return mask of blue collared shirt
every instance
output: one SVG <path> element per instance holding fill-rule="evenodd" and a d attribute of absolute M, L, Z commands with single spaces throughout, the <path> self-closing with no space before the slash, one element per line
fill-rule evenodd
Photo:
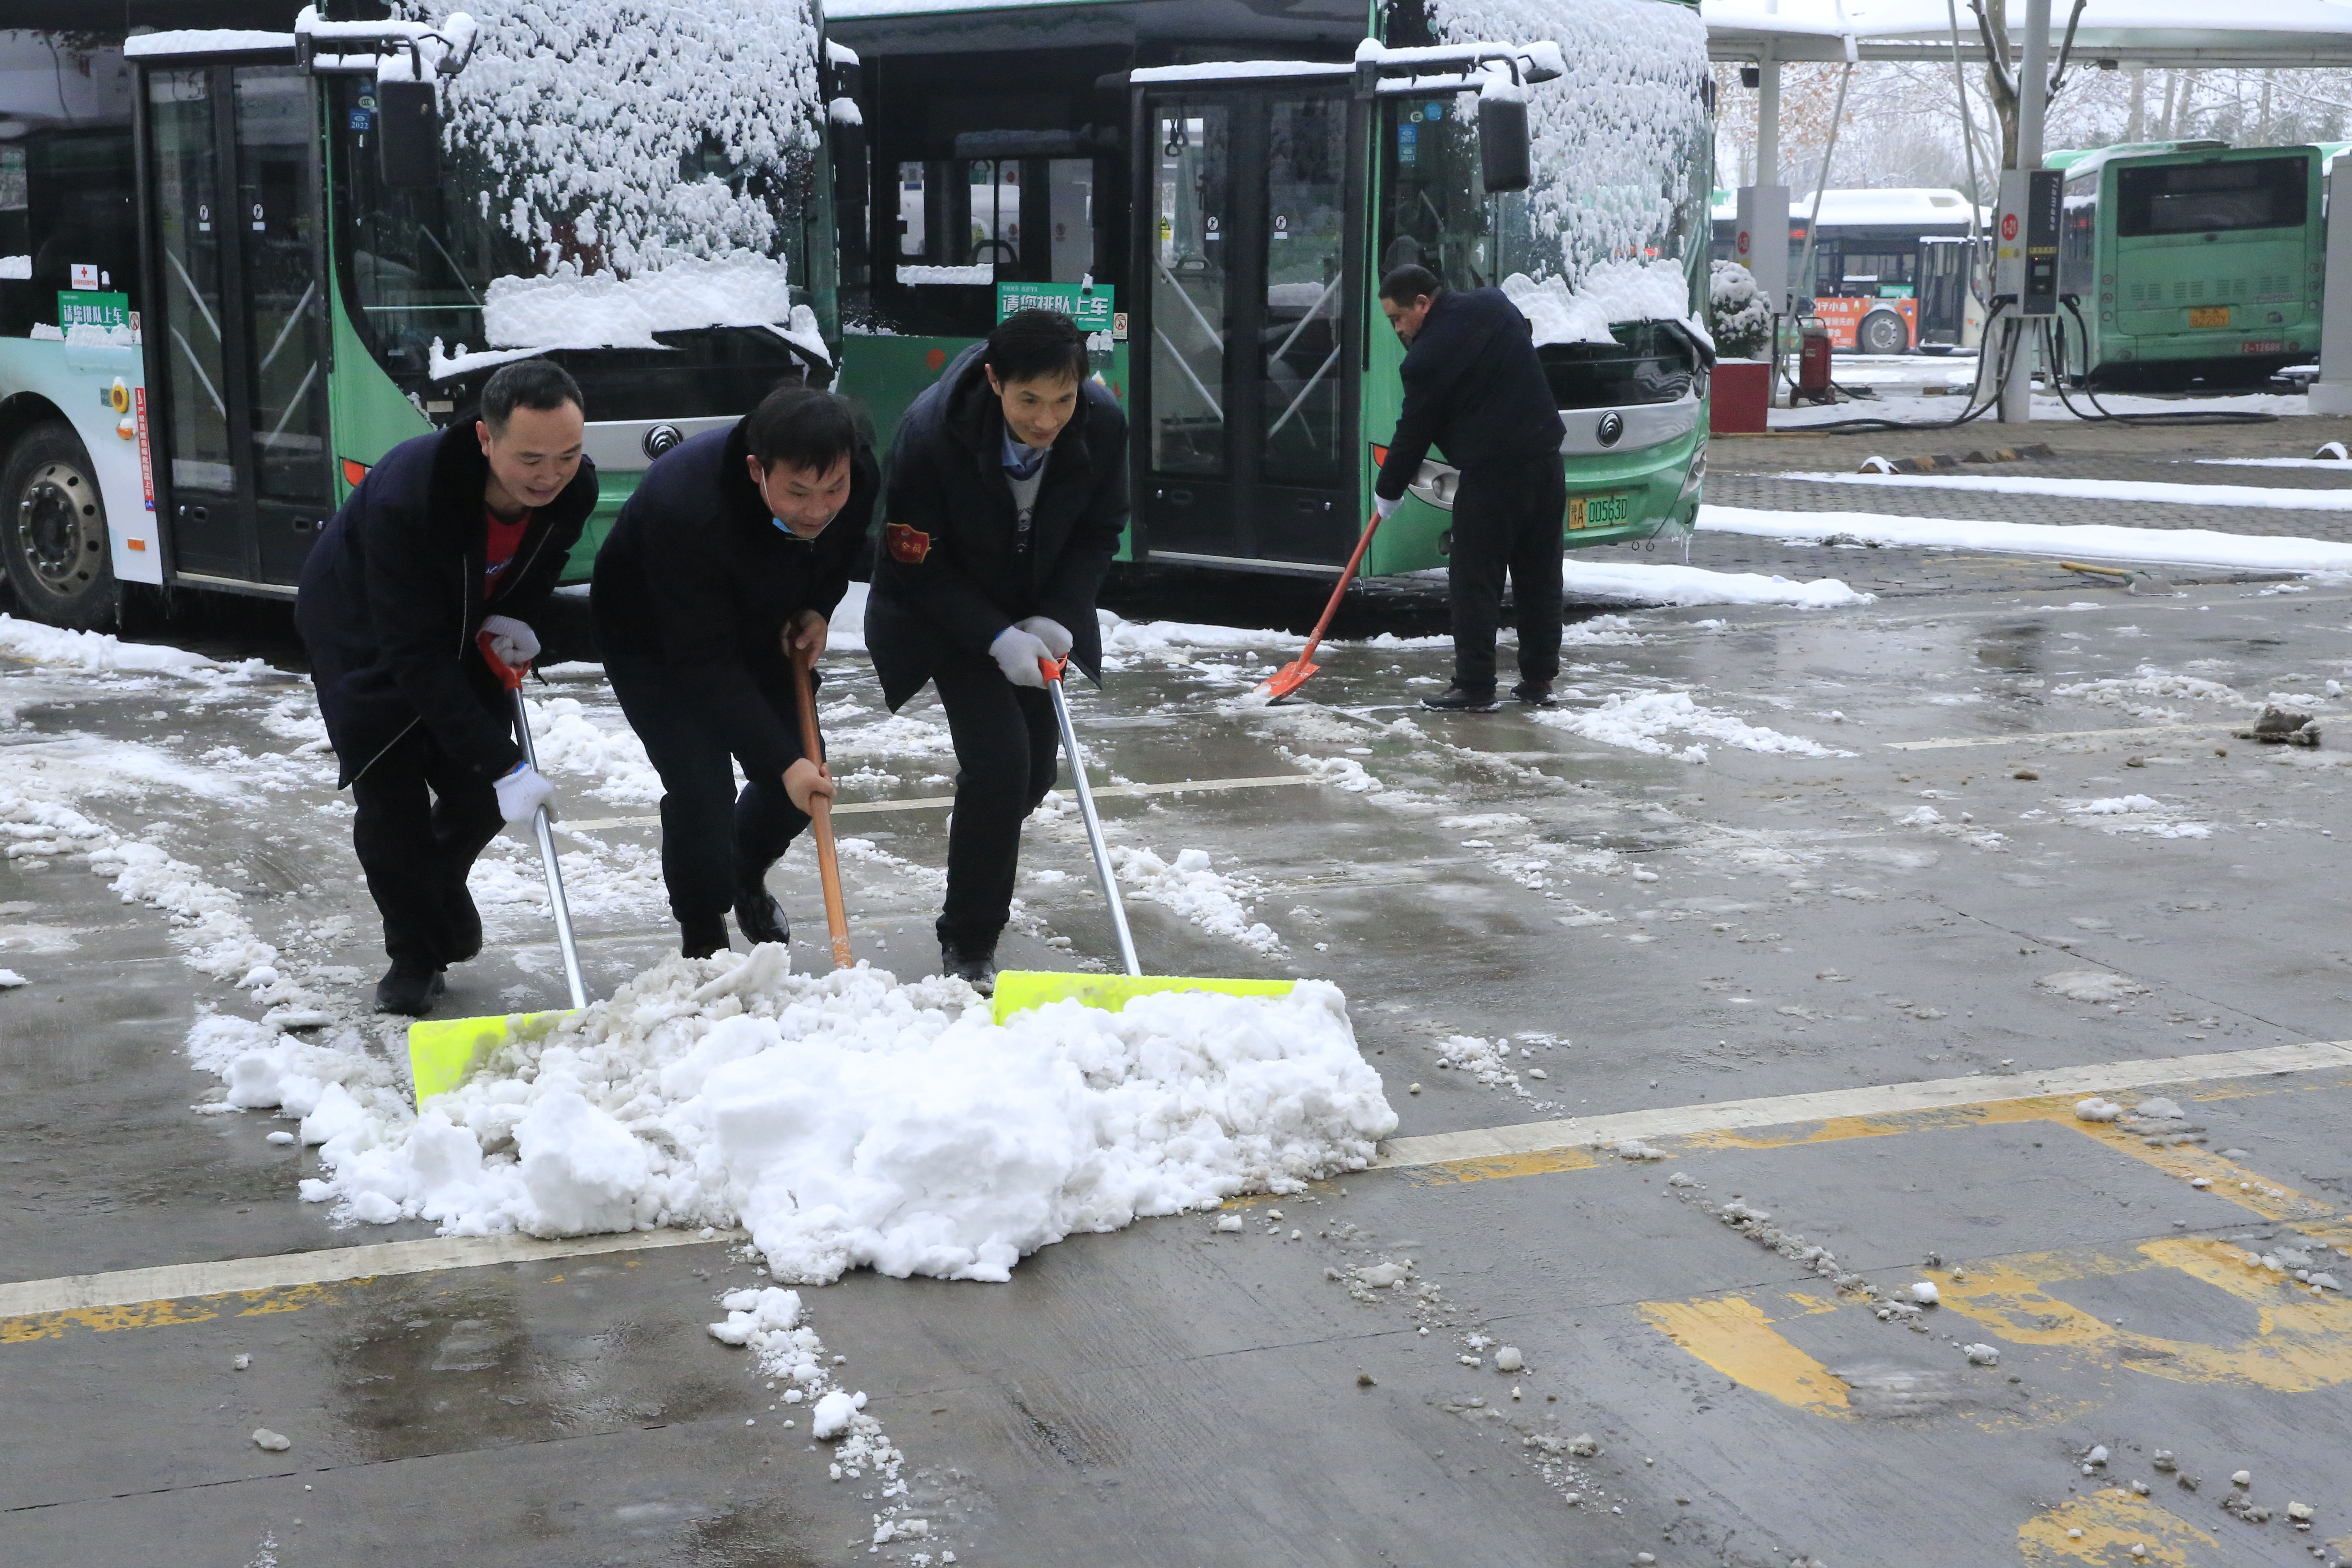
<path fill-rule="evenodd" d="M 1026 479 L 1034 475 L 1050 453 L 1052 447 L 1034 448 L 1017 439 L 1007 426 L 1003 437 L 1003 467 L 1016 478 Z"/>

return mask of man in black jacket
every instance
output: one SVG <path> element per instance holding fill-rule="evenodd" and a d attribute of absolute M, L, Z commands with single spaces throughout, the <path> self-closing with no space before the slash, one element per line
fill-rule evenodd
<path fill-rule="evenodd" d="M 835 793 L 824 759 L 803 754 L 793 652 L 818 657 L 869 527 L 879 482 L 877 466 L 845 403 L 830 394 L 792 384 L 775 389 L 732 428 L 701 434 L 663 456 L 647 472 L 599 553 L 591 594 L 600 649 L 617 698 L 663 781 L 663 868 L 685 955 L 708 957 L 729 945 L 724 916 L 730 905 L 748 942 L 788 942 L 789 921 L 765 886 L 765 875 L 810 820 L 811 801 Z M 736 795 L 730 758 L 740 761 L 747 782 Z"/>
<path fill-rule="evenodd" d="M 1007 317 L 984 342 L 963 352 L 908 410 L 891 452 L 885 528 L 866 616 L 867 642 L 892 710 L 935 680 L 960 766 L 949 844 L 947 892 L 938 924 L 943 971 L 992 989 L 996 942 L 1010 915 L 1021 825 L 1056 780 L 1057 728 L 1040 661 L 1068 658 L 1098 680 L 1101 646 L 1094 602 L 1127 522 L 1126 419 L 1110 390 L 1089 377 L 1085 338 L 1066 315 L 1034 310 Z"/>
<path fill-rule="evenodd" d="M 1566 433 L 1533 343 L 1530 321 L 1500 289 L 1449 290 L 1425 268 L 1408 264 L 1387 274 L 1381 284 L 1381 308 L 1408 348 L 1402 368 L 1404 405 L 1375 489 L 1375 510 L 1385 520 L 1400 503 L 1433 443 L 1460 474 L 1454 496 L 1448 574 L 1455 658 L 1454 686 L 1423 705 L 1444 710 L 1492 712 L 1496 705 L 1496 635 L 1507 569 L 1516 602 L 1520 678 L 1512 695 L 1533 706 L 1551 706 L 1561 637 L 1563 526 L 1567 503 L 1560 447 Z"/>
<path fill-rule="evenodd" d="M 467 870 L 502 823 L 526 822 L 553 790 L 524 760 L 512 731 L 511 700 L 487 659 L 525 668 L 540 650 L 533 631 L 598 494 L 594 467 L 583 458 L 582 395 L 568 373 L 544 359 L 502 365 L 485 384 L 478 417 L 401 443 L 370 471 L 323 531 L 302 570 L 296 620 L 310 657 L 321 714 L 354 800 L 354 848 L 381 915 L 391 967 L 376 987 L 377 1010 L 422 1016 L 445 988 L 443 970 L 479 952 L 481 922 L 466 887 Z"/>

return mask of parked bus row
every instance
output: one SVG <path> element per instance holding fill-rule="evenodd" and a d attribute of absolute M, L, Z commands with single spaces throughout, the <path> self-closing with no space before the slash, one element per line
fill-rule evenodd
<path fill-rule="evenodd" d="M 394 21 L 365 0 L 220 0 L 193 31 L 175 0 L 25 0 L 0 28 L 0 551 L 19 613 L 66 626 L 110 625 L 128 590 L 208 589 L 289 597 L 320 524 L 391 446 L 463 416 L 497 364 L 543 353 L 583 384 L 603 496 L 565 576 L 583 582 L 620 504 L 663 450 L 740 415 L 780 379 L 832 384 L 859 398 L 884 440 L 916 392 L 1010 310 L 1044 303 L 1076 312 L 1135 428 L 1127 561 L 1337 577 L 1358 537 L 1397 403 L 1400 347 L 1374 300 L 1383 272 L 1416 261 L 1457 288 L 1518 288 L 1565 423 L 1569 544 L 1675 537 L 1694 522 L 1706 444 L 1705 224 L 1712 99 L 1696 14 L 1667 0 L 1555 0 L 1526 8 L 1527 38 L 1448 38 L 1402 7 L 1368 40 L 1362 6 L 1318 0 L 1237 22 L 1213 0 L 1077 0 L 1052 9 L 895 0 L 776 0 L 730 34 L 622 7 L 582 6 L 566 20 L 518 0 L 426 5 Z M 1614 159 L 1538 154 L 1534 188 L 1504 195 L 1484 189 L 1477 108 L 1494 81 L 1600 115 L 1610 93 L 1644 106 L 1631 137 L 1612 119 Z M 1364 564 L 1375 575 L 1444 563 L 1453 475 L 1433 458 Z M 664 59 L 665 81 L 621 72 L 583 96 L 563 53 L 595 49 L 599 63 Z M 1615 57 L 1591 32 L 1599 24 L 1642 40 Z"/>

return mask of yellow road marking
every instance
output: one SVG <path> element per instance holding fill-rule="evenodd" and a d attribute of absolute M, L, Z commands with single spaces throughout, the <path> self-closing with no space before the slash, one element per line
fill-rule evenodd
<path fill-rule="evenodd" d="M 2074 1563 L 2109 1564 L 2116 1562 L 2189 1564 L 2203 1554 L 2199 1549 L 2218 1550 L 2219 1541 L 2148 1500 L 2120 1489 L 2105 1489 L 2062 1503 L 2028 1520 L 2018 1532 L 2019 1553 L 2025 1563 L 2038 1566 Z M 2145 1548 L 2145 1559 L 2128 1555 L 2134 1544 Z"/>
<path fill-rule="evenodd" d="M 1769 1394 L 1794 1407 L 1837 1417 L 1850 1414 L 1846 1384 L 1821 1363 L 1799 1349 L 1773 1327 L 1773 1321 L 1747 1298 L 1735 1295 L 1675 1302 L 1640 1302 L 1638 1312 L 1680 1347 L 1734 1382 Z M 1832 1304 L 1807 1310 L 1834 1310 Z"/>
<path fill-rule="evenodd" d="M 224 1316 L 250 1317 L 294 1311 L 341 1299 L 320 1284 L 184 1300 L 157 1300 L 132 1304 L 28 1314 L 0 1320 L 0 1345 L 60 1337 L 74 1331 L 106 1332 L 122 1329 L 173 1326 L 216 1320 Z"/>

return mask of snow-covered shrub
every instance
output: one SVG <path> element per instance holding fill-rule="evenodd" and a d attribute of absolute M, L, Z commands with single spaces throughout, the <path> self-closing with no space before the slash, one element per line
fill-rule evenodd
<path fill-rule="evenodd" d="M 1712 331 L 1719 353 L 1728 358 L 1752 357 L 1763 349 L 1770 333 L 1772 320 L 1769 305 L 1748 268 L 1738 263 L 1720 260 L 1712 262 L 1709 307 Z"/>

